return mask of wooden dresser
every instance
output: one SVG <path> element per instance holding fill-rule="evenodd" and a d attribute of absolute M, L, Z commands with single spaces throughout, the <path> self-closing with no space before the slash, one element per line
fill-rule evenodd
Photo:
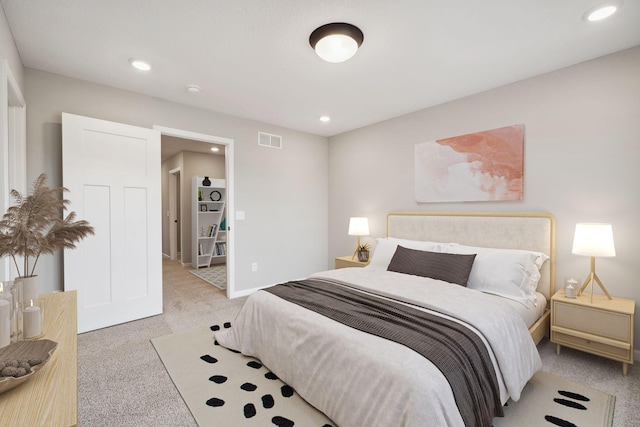
<path fill-rule="evenodd" d="M 569 347 L 604 357 L 622 362 L 623 375 L 627 375 L 628 365 L 634 363 L 634 321 L 635 301 L 621 298 L 607 299 L 605 295 L 594 294 L 592 303 L 590 294 L 584 293 L 576 298 L 565 298 L 564 290 L 560 290 L 551 299 L 551 341 L 557 345 L 556 351 L 559 355 L 561 346 Z"/>
<path fill-rule="evenodd" d="M 45 302 L 45 309 L 43 337 L 57 342 L 58 346 L 48 363 L 28 380 L 16 387 L 0 395 L 0 426 L 48 426 L 65 427 L 77 425 L 78 415 L 78 364 L 77 341 L 77 299 L 76 290 L 43 295 Z"/>

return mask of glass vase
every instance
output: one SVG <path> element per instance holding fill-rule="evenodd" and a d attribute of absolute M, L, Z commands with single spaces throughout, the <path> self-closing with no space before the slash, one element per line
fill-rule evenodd
<path fill-rule="evenodd" d="M 2 281 L 0 284 L 0 348 L 15 342 L 23 340 L 22 303 L 23 298 L 22 291 L 22 285 L 20 282 L 8 281 Z"/>

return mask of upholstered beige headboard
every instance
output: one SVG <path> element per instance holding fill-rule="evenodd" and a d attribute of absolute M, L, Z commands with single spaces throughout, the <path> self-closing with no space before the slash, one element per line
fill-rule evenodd
<path fill-rule="evenodd" d="M 387 236 L 415 240 L 441 242 L 453 242 L 467 245 L 496 248 L 533 250 L 547 254 L 551 259 L 543 265 L 538 290 L 549 300 L 555 289 L 555 218 L 550 213 L 495 213 L 457 212 L 453 213 L 433 212 L 394 212 L 387 215 Z"/>

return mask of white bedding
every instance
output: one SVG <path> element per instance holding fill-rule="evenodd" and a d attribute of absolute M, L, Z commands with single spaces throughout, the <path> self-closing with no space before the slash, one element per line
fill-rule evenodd
<path fill-rule="evenodd" d="M 529 304 L 526 306 L 516 301 L 498 296 L 494 296 L 515 309 L 529 329 L 543 314 L 546 308 L 547 301 L 544 295 L 538 292 L 535 293 L 537 305 Z"/>
<path fill-rule="evenodd" d="M 353 329 L 264 291 L 258 291 L 250 296 L 230 329 L 215 334 L 219 344 L 257 358 L 308 401 L 340 426 L 423 426 L 426 420 L 439 420 L 439 425 L 458 426 L 464 425 L 446 378 L 430 361 L 402 345 Z M 501 399 L 503 403 L 510 397 L 517 401 L 525 384 L 541 366 L 539 355 L 525 324 L 514 308 L 493 296 L 436 280 L 390 272 L 361 269 L 341 269 L 314 274 L 315 278 L 322 277 L 348 282 L 359 289 L 454 315 L 474 325 L 488 342 L 500 386 Z"/>

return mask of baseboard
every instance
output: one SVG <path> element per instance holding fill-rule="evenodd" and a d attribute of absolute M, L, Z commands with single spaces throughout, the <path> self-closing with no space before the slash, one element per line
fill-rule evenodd
<path fill-rule="evenodd" d="M 233 299 L 235 298 L 247 296 L 259 290 L 271 287 L 280 284 L 284 283 L 282 282 L 277 282 L 279 283 L 275 283 L 268 285 L 258 287 L 247 290 L 245 290 L 234 292 L 228 296 L 229 299 Z M 294 279 L 290 279 L 293 280 L 303 280 L 307 278 L 305 277 L 300 277 L 302 278 Z"/>
<path fill-rule="evenodd" d="M 273 283 L 272 285 L 268 285 L 247 290 L 244 290 L 231 293 L 233 294 L 228 295 L 229 299 L 233 299 L 241 297 L 247 296 L 259 290 L 267 288 L 274 286 Z"/>
<path fill-rule="evenodd" d="M 162 254 L 163 259 L 170 260 L 172 260 L 171 259 L 170 255 L 163 253 Z M 181 259 L 181 254 L 179 253 L 177 253 L 176 258 L 176 260 L 180 261 Z M 184 267 L 184 263 L 182 263 L 183 265 Z M 187 264 L 190 265 L 190 264 L 191 263 Z"/>
<path fill-rule="evenodd" d="M 639 361 L 640 363 L 640 350 L 634 350 L 634 361 Z"/>

